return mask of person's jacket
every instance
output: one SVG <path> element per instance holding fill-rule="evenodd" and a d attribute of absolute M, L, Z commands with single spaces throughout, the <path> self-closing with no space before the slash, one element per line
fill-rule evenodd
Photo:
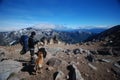
<path fill-rule="evenodd" d="M 38 42 L 37 40 L 36 42 L 32 36 L 30 36 L 28 42 L 29 49 L 30 48 L 34 48 L 35 44 L 39 43 Z"/>

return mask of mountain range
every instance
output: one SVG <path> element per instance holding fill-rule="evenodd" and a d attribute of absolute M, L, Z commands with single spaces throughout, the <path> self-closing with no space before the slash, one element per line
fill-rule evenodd
<path fill-rule="evenodd" d="M 78 43 L 86 40 L 87 38 L 97 34 L 107 29 L 100 28 L 84 29 L 71 29 L 64 26 L 58 25 L 57 25 L 41 24 L 39 25 L 38 25 L 31 27 L 26 28 L 14 31 L 4 32 L 0 32 L 0 38 L 1 36 L 0 40 L 0 42 L 1 40 L 0 45 L 10 45 L 18 43 L 21 36 L 21 35 L 25 34 L 30 35 L 31 32 L 34 31 L 37 33 L 36 38 L 38 40 L 39 40 L 43 37 L 50 38 L 48 39 L 55 37 L 53 36 L 57 36 L 57 38 L 61 41 L 65 42 L 66 43 L 73 43 L 71 44 L 76 43 Z"/>

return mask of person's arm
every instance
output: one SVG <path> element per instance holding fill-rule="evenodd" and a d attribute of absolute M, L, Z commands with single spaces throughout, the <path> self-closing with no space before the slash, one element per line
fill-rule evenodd
<path fill-rule="evenodd" d="M 40 40 L 35 40 L 34 43 L 34 45 L 38 43 L 39 41 Z"/>

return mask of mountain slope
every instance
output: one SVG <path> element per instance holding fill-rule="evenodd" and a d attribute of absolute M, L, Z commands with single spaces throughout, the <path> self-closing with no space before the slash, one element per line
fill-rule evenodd
<path fill-rule="evenodd" d="M 93 33 L 89 32 L 85 31 L 87 32 L 83 31 L 77 30 L 62 30 L 48 29 L 40 29 L 32 27 L 30 27 L 28 28 L 22 29 L 17 31 L 5 32 L 0 32 L 0 34 L 1 40 L 0 45 L 10 45 L 15 44 L 19 42 L 19 37 L 20 39 L 21 35 L 25 34 L 30 35 L 31 32 L 34 31 L 37 33 L 36 38 L 38 40 L 39 40 L 43 37 L 48 38 L 46 39 L 50 39 L 54 37 L 55 36 L 61 41 L 65 42 L 66 43 L 77 43 L 85 40 L 89 37 L 93 35 Z"/>
<path fill-rule="evenodd" d="M 104 31 L 97 35 L 92 38 L 93 39 L 101 40 L 108 41 L 108 42 L 111 41 L 112 46 L 120 46 L 120 25 L 116 25 L 118 26 L 115 26 L 105 31 Z"/>

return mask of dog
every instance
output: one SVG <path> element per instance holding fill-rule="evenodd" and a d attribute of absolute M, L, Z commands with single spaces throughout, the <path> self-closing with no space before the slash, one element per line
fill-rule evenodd
<path fill-rule="evenodd" d="M 37 57 L 35 61 L 35 71 L 37 74 L 37 72 L 40 68 L 40 71 L 43 66 L 45 56 L 46 58 L 47 53 L 45 49 L 46 48 L 40 48 L 37 53 Z M 41 74 L 41 71 L 40 72 Z"/>

